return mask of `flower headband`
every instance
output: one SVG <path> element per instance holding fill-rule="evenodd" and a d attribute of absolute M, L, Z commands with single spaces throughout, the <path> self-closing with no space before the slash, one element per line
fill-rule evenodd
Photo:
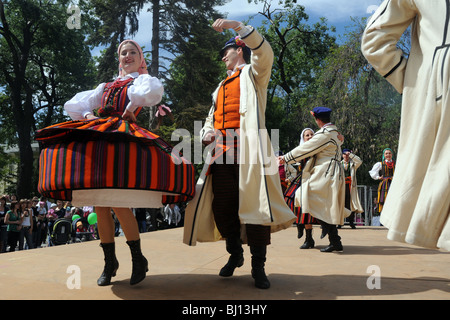
<path fill-rule="evenodd" d="M 240 36 L 239 35 L 235 37 L 235 41 L 236 45 L 243 47 L 246 47 L 246 44 L 242 41 Z"/>

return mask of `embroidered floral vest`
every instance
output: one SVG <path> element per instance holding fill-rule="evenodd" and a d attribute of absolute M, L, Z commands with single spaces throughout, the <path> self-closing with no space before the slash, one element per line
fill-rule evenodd
<path fill-rule="evenodd" d="M 113 82 L 106 83 L 105 86 L 102 98 L 102 102 L 101 106 L 98 111 L 99 117 L 121 116 L 125 110 L 130 100 L 127 94 L 127 91 L 132 84 L 133 86 L 134 78 L 128 78 L 124 80 L 117 80 Z M 136 116 L 142 108 L 138 107 L 134 113 Z"/>

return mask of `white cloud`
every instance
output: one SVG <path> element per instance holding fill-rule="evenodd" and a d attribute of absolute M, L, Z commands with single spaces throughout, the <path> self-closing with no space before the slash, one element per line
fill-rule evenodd
<path fill-rule="evenodd" d="M 367 11 L 368 7 L 374 6 L 374 5 L 378 6 L 381 2 L 380 0 L 300 0 L 297 2 L 305 6 L 307 12 L 313 13 L 317 15 L 326 17 L 330 22 L 341 21 L 348 21 L 350 17 L 360 17 L 368 15 Z"/>
<path fill-rule="evenodd" d="M 264 6 L 263 3 L 254 4 L 254 2 L 250 3 L 246 0 L 230 0 L 223 6 L 219 6 L 215 8 L 222 13 L 228 13 L 227 16 L 228 19 L 236 19 L 240 18 L 244 16 L 248 16 L 256 14 L 260 11 L 262 11 Z M 275 1 L 271 8 L 276 8 L 281 7 L 278 5 L 278 1 Z"/>
<path fill-rule="evenodd" d="M 298 0 L 297 4 L 303 5 L 309 15 L 313 15 L 326 17 L 331 22 L 335 22 L 350 21 L 349 16 L 368 16 L 368 7 L 378 6 L 382 0 Z M 263 3 L 254 4 L 253 2 L 249 4 L 247 0 L 231 0 L 226 5 L 216 8 L 222 12 L 228 12 L 228 18 L 232 19 L 255 14 L 263 9 Z M 272 0 L 271 8 L 280 8 L 279 1 L 277 0 Z"/>

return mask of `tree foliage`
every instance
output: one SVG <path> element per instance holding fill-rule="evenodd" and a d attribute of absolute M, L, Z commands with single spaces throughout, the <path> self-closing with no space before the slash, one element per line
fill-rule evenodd
<path fill-rule="evenodd" d="M 266 124 L 268 128 L 279 129 L 280 149 L 287 152 L 298 145 L 301 131 L 306 127 L 318 129 L 309 112 L 316 106 L 325 105 L 333 110 L 332 118 L 345 137 L 343 148 L 353 149 L 363 160 L 363 164 L 358 171 L 358 181 L 362 184 L 374 184 L 367 172 L 374 163 L 381 160 L 381 153 L 384 148 L 389 147 L 396 151 L 398 143 L 401 101 L 401 97 L 367 62 L 361 53 L 360 41 L 365 24 L 365 19 L 352 18 L 353 25 L 348 26 L 348 33 L 344 35 L 344 43 L 338 46 L 333 35 L 334 27 L 328 27 L 325 18 L 314 24 L 308 22 L 309 18 L 303 6 L 297 5 L 295 1 L 278 1 L 284 6 L 280 9 L 273 9 L 271 0 L 253 0 L 264 4 L 264 8 L 259 14 L 265 18 L 259 30 L 271 43 L 275 56 L 272 75 L 268 90 L 268 99 L 266 115 Z M 399 45 L 407 52 L 409 44 L 407 33 Z"/>
<path fill-rule="evenodd" d="M 373 184 L 368 172 L 375 162 L 381 161 L 381 153 L 384 148 L 389 147 L 395 151 L 397 150 L 400 120 L 401 97 L 388 82 L 379 75 L 367 62 L 361 52 L 360 41 L 365 24 L 364 20 L 353 19 L 353 25 L 350 32 L 345 35 L 345 43 L 332 49 L 326 59 L 323 67 L 317 78 L 316 85 L 317 90 L 312 101 L 313 105 L 325 105 L 333 109 L 332 118 L 345 138 L 343 146 L 356 152 L 363 159 L 363 164 L 358 171 L 358 181 L 362 184 Z"/>
<path fill-rule="evenodd" d="M 67 118 L 62 113 L 62 104 L 76 92 L 86 88 L 93 79 L 93 72 L 89 49 L 85 46 L 83 33 L 75 29 L 69 29 L 66 24 L 69 17 L 67 10 L 69 1 L 48 1 L 26 0 L 2 1 L 0 3 L 0 55 L 2 63 L 0 65 L 0 84 L 9 98 L 1 100 L 0 110 L 1 131 L 9 133 L 14 130 L 14 135 L 8 134 L 5 138 L 5 142 L 17 144 L 19 148 L 19 166 L 17 194 L 21 197 L 28 197 L 36 188 L 30 184 L 30 177 L 34 176 L 33 156 L 31 145 L 34 131 L 39 128 Z"/>
<path fill-rule="evenodd" d="M 271 1 L 265 0 L 263 10 L 259 14 L 265 18 L 259 28 L 260 33 L 269 41 L 274 52 L 274 61 L 271 80 L 268 89 L 268 97 L 266 115 L 266 125 L 268 129 L 278 129 L 280 138 L 280 149 L 286 151 L 295 147 L 299 141 L 299 135 L 304 127 L 298 125 L 311 126 L 308 108 L 310 108 L 309 100 L 314 94 L 316 78 L 324 64 L 325 59 L 332 48 L 336 47 L 335 38 L 332 34 L 334 27 L 328 27 L 325 18 L 314 24 L 310 23 L 304 6 L 298 5 L 291 1 L 280 1 L 283 5 L 282 9 L 272 8 Z"/>

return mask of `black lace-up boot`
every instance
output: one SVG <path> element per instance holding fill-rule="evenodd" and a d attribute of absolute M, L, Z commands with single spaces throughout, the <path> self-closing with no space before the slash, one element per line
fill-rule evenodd
<path fill-rule="evenodd" d="M 138 283 L 145 279 L 148 268 L 148 262 L 146 258 L 142 254 L 141 250 L 140 239 L 132 241 L 128 241 L 126 242 L 130 248 L 132 259 L 132 273 L 130 281 L 130 286 Z"/>
<path fill-rule="evenodd" d="M 98 286 L 105 286 L 111 284 L 111 277 L 115 277 L 119 266 L 119 262 L 118 261 L 115 254 L 115 242 L 111 243 L 100 243 L 104 253 L 104 258 L 105 264 L 103 272 L 97 281 Z"/>
<path fill-rule="evenodd" d="M 312 229 L 306 229 L 306 238 L 304 244 L 299 248 L 301 249 L 305 249 L 314 248 L 315 244 L 315 242 L 312 236 Z"/>

